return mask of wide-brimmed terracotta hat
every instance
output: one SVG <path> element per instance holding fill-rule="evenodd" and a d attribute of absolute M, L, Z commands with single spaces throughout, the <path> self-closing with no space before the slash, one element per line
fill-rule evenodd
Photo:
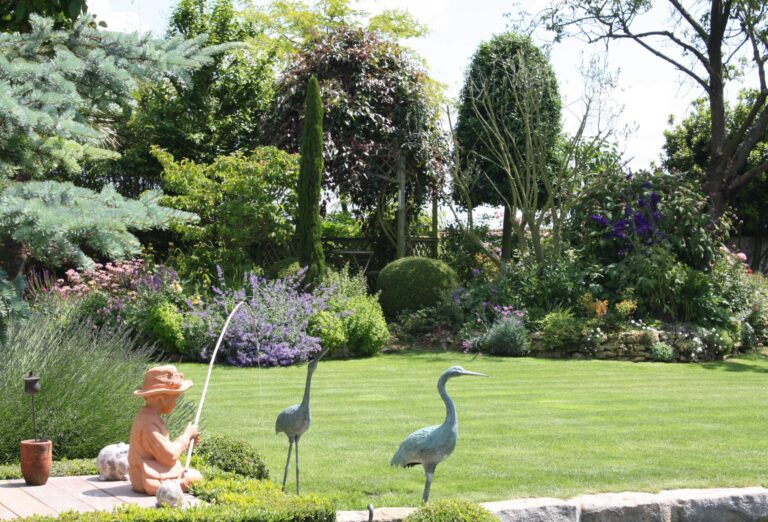
<path fill-rule="evenodd" d="M 190 388 L 194 383 L 190 380 L 185 380 L 183 375 L 174 365 L 165 365 L 152 368 L 145 373 L 143 385 L 141 389 L 134 391 L 134 395 L 144 397 L 153 395 L 170 394 L 181 394 Z"/>

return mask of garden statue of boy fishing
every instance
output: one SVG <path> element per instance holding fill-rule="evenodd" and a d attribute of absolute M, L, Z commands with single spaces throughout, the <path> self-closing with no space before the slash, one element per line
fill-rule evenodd
<path fill-rule="evenodd" d="M 186 492 L 191 484 L 202 480 L 201 474 L 195 469 L 183 469 L 179 457 L 190 445 L 197 443 L 199 438 L 197 424 L 190 424 L 181 436 L 172 441 L 165 423 L 161 417 L 172 412 L 179 397 L 194 384 L 189 380 L 185 380 L 183 374 L 172 365 L 164 365 L 149 369 L 145 374 L 142 388 L 133 393 L 145 400 L 145 405 L 139 412 L 132 426 L 128 456 L 130 482 L 134 491 L 151 495 L 155 495 L 162 482 L 169 480 L 178 480 L 182 490 Z"/>

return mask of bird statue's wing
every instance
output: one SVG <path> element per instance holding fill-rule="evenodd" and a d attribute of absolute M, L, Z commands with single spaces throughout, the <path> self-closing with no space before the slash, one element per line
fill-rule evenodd
<path fill-rule="evenodd" d="M 276 420 L 275 433 L 278 434 L 282 432 L 288 434 L 292 429 L 296 412 L 297 412 L 301 404 L 295 404 L 284 409 L 278 416 Z"/>
<path fill-rule="evenodd" d="M 404 440 L 390 462 L 391 466 L 407 467 L 422 464 L 426 461 L 430 461 L 435 452 L 435 436 L 440 425 L 423 428 L 414 432 Z"/>

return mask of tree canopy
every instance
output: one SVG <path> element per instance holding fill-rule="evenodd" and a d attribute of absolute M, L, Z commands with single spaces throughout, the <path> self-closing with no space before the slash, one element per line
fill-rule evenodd
<path fill-rule="evenodd" d="M 709 106 L 709 153 L 704 176 L 704 188 L 710 199 L 710 213 L 715 220 L 722 215 L 728 202 L 754 178 L 768 170 L 768 156 L 747 169 L 744 168 L 768 127 L 768 84 L 766 80 L 765 64 L 768 59 L 768 2 L 747 0 L 695 0 L 684 4 L 679 0 L 656 2 L 633 0 L 588 0 L 577 2 L 554 0 L 542 15 L 558 39 L 568 36 L 582 37 L 591 42 L 632 41 L 675 68 L 703 90 Z M 739 126 L 728 126 L 725 93 L 727 85 L 733 82 L 756 91 Z M 664 5 L 669 9 L 667 17 L 654 16 Z"/>
<path fill-rule="evenodd" d="M 665 131 L 663 166 L 670 171 L 680 173 L 700 183 L 705 180 L 710 152 L 711 113 L 706 99 L 699 99 L 694 104 L 694 110 L 678 124 Z M 738 192 L 730 201 L 737 220 L 733 227 L 742 235 L 760 237 L 768 235 L 768 173 L 764 172 L 751 178 L 744 190 Z M 744 123 L 757 92 L 750 90 L 742 91 L 736 103 L 726 105 L 726 119 L 729 132 L 733 132 Z M 743 173 L 756 168 L 768 155 L 768 129 L 757 144 L 739 173 Z M 754 269 L 759 266 L 759 259 L 752 259 Z"/>
<path fill-rule="evenodd" d="M 93 26 L 91 17 L 81 17 L 69 30 L 55 30 L 53 20 L 31 15 L 31 32 L 0 35 L 0 231 L 0 267 L 12 279 L 21 274 L 27 257 L 38 257 L 53 265 L 71 263 L 87 267 L 92 257 L 79 245 L 86 244 L 89 250 L 117 259 L 138 251 L 138 243 L 129 231 L 166 226 L 172 218 L 191 219 L 189 214 L 167 210 L 158 205 L 158 193 L 148 193 L 137 203 L 118 197 L 113 187 L 108 187 L 100 194 L 55 180 L 79 172 L 83 161 L 112 157 L 117 154 L 109 148 L 113 121 L 130 108 L 131 94 L 139 80 L 169 75 L 179 82 L 189 81 L 191 71 L 209 62 L 220 47 L 202 47 L 204 36 L 189 40 L 179 37 L 162 41 L 146 36 L 99 31 Z"/>
<path fill-rule="evenodd" d="M 502 257 L 508 258 L 510 254 L 510 225 L 515 211 L 535 210 L 545 200 L 541 195 L 549 158 L 553 158 L 560 129 L 560 114 L 561 104 L 556 76 L 543 52 L 533 44 L 530 38 L 510 32 L 498 35 L 481 45 L 472 58 L 462 90 L 455 136 L 460 150 L 459 159 L 465 172 L 470 174 L 463 179 L 467 186 L 455 188 L 457 200 L 472 199 L 471 204 L 504 205 L 505 211 Z"/>
<path fill-rule="evenodd" d="M 83 182 L 96 185 L 109 181 L 114 182 L 125 195 L 136 196 L 143 190 L 158 187 L 161 182 L 161 167 L 149 151 L 155 144 L 177 157 L 204 163 L 214 162 L 217 157 L 252 149 L 260 144 L 261 121 L 273 100 L 274 73 L 270 57 L 255 46 L 239 43 L 256 36 L 256 29 L 234 7 L 233 0 L 181 0 L 172 12 L 168 25 L 167 38 L 200 38 L 205 35 L 212 44 L 229 45 L 226 51 L 219 54 L 192 74 L 190 83 L 178 82 L 173 78 L 143 83 L 136 93 L 137 104 L 130 117 L 122 120 L 116 132 L 122 154 L 119 160 L 95 166 L 88 171 Z"/>
<path fill-rule="evenodd" d="M 305 88 L 310 77 L 315 76 L 319 80 L 325 113 L 323 125 L 325 133 L 325 187 L 349 198 L 359 211 L 380 209 L 397 194 L 396 169 L 401 156 L 405 161 L 411 206 L 421 204 L 430 189 L 440 183 L 444 158 L 442 137 L 439 127 L 439 112 L 432 84 L 425 72 L 397 43 L 361 28 L 339 27 L 307 43 L 294 66 L 286 72 L 278 85 L 278 93 L 272 124 L 276 145 L 297 152 L 300 141 Z"/>

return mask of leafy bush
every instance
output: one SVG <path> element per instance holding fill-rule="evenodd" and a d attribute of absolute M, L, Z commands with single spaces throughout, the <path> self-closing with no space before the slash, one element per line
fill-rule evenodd
<path fill-rule="evenodd" d="M 381 292 L 379 298 L 383 311 L 387 316 L 392 317 L 405 310 L 412 310 L 435 305 L 447 294 L 459 287 L 458 276 L 445 262 L 421 257 L 406 257 L 387 264 L 378 275 L 377 288 Z"/>
<path fill-rule="evenodd" d="M 610 170 L 591 178 L 575 203 L 567 229 L 567 235 L 572 245 L 580 245 L 586 258 L 594 260 L 603 266 L 622 261 L 629 253 L 642 253 L 647 247 L 656 245 L 668 250 L 673 258 L 691 268 L 703 270 L 717 257 L 720 243 L 720 224 L 712 230 L 709 216 L 705 210 L 707 198 L 696 184 L 682 175 L 641 172 L 634 175 Z"/>
<path fill-rule="evenodd" d="M 389 338 L 389 331 L 379 302 L 375 296 L 358 296 L 347 300 L 345 304 L 349 313 L 343 320 L 348 339 L 348 348 L 351 355 L 360 356 L 368 356 L 377 353 L 386 343 Z"/>
<path fill-rule="evenodd" d="M 728 330 L 721 328 L 712 328 L 705 331 L 702 339 L 709 352 L 719 358 L 730 354 L 733 352 L 735 345 L 735 341 L 732 334 Z"/>
<path fill-rule="evenodd" d="M 125 440 L 141 402 L 131 394 L 141 384 L 145 369 L 150 360 L 150 351 L 134 342 L 125 327 L 95 328 L 92 323 L 70 319 L 78 311 L 71 305 L 61 303 L 55 307 L 35 312 L 28 321 L 12 324 L 7 345 L 3 350 L 3 363 L 0 367 L 0 452 L 0 461 L 9 462 L 18 460 L 18 441 L 33 437 L 29 398 L 21 392 L 22 377 L 32 372 L 40 376 L 42 390 L 36 398 L 37 418 L 40 435 L 52 439 L 55 458 L 94 458 L 103 446 Z M 189 403 L 181 403 L 168 422 L 172 433 L 180 429 L 190 417 Z"/>
<path fill-rule="evenodd" d="M 348 264 L 338 271 L 327 271 L 323 281 L 323 285 L 334 290 L 330 300 L 329 307 L 341 322 L 345 339 L 344 346 L 346 350 L 342 352 L 340 345 L 335 353 L 356 356 L 366 356 L 375 354 L 382 348 L 389 338 L 389 332 L 377 296 L 368 296 L 366 279 L 363 272 L 351 273 Z M 337 319 L 330 320 L 335 324 Z M 340 332 L 333 334 L 338 336 Z"/>
<path fill-rule="evenodd" d="M 666 343 L 662 342 L 656 342 L 651 346 L 650 351 L 651 358 L 655 361 L 664 362 L 670 362 L 674 360 L 674 350 L 671 346 Z"/>
<path fill-rule="evenodd" d="M 491 513 L 480 505 L 470 502 L 459 500 L 438 500 L 422 505 L 418 510 L 406 517 L 405 522 L 497 522 L 498 519 Z"/>
<path fill-rule="evenodd" d="M 191 253 L 197 253 L 198 266 L 190 265 L 194 272 L 183 275 L 199 277 L 202 272 L 213 282 L 217 266 L 221 266 L 228 275 L 249 265 L 249 254 L 261 241 L 268 240 L 281 244 L 289 241 L 294 230 L 297 203 L 298 157 L 271 147 L 260 147 L 246 155 L 239 153 L 227 156 L 218 156 L 209 164 L 196 163 L 188 159 L 175 160 L 172 154 L 153 146 L 152 153 L 163 168 L 163 186 L 168 194 L 162 202 L 171 208 L 194 211 L 200 218 L 198 222 L 173 225 L 172 229 L 181 236 L 183 241 L 192 246 Z"/>
<path fill-rule="evenodd" d="M 53 460 L 52 464 L 50 477 L 76 476 L 95 475 L 99 474 L 95 458 L 87 458 L 89 459 Z M 0 480 L 9 480 L 22 478 L 21 469 L 19 463 L 8 464 L 0 465 Z"/>
<path fill-rule="evenodd" d="M 190 491 L 193 495 L 205 501 L 208 505 L 188 509 L 178 508 L 143 508 L 133 505 L 122 507 L 113 512 L 97 511 L 82 513 L 70 511 L 61 514 L 57 517 L 36 516 L 27 518 L 28 522 L 181 522 L 207 522 L 213 520 L 221 522 L 335 522 L 336 514 L 333 505 L 328 500 L 315 496 L 290 496 L 281 492 L 277 486 L 268 481 L 230 477 L 218 477 L 195 484 Z"/>
<path fill-rule="evenodd" d="M 255 447 L 244 440 L 224 435 L 208 434 L 201 438 L 200 443 L 196 448 L 197 455 L 208 464 L 221 470 L 234 473 L 248 478 L 263 479 L 269 478 L 268 470 L 262 457 Z"/>
<path fill-rule="evenodd" d="M 183 327 L 184 320 L 182 315 L 174 304 L 166 301 L 163 301 L 148 308 L 144 326 L 145 332 L 153 336 L 158 342 L 158 346 L 167 353 L 182 353 L 185 347 L 185 343 Z"/>
<path fill-rule="evenodd" d="M 496 266 L 480 247 L 474 242 L 468 239 L 465 233 L 454 224 L 450 224 L 442 231 L 440 245 L 441 246 L 439 259 L 447 263 L 457 274 L 461 281 L 468 281 L 481 272 L 492 272 L 496 270 Z M 475 225 L 472 232 L 488 245 L 499 239 L 489 233 L 489 227 L 485 225 Z"/>
<path fill-rule="evenodd" d="M 308 333 L 313 336 L 320 338 L 320 344 L 324 349 L 328 349 L 332 353 L 341 349 L 347 345 L 348 339 L 344 321 L 338 314 L 328 311 L 321 311 L 313 316 L 310 320 L 308 328 Z"/>
<path fill-rule="evenodd" d="M 114 263 L 97 264 L 90 270 L 68 270 L 64 278 L 49 283 L 44 275 L 34 283 L 32 293 L 35 306 L 45 307 L 47 302 L 57 297 L 76 307 L 78 312 L 70 318 L 74 320 L 88 320 L 99 326 L 118 325 L 131 327 L 144 342 L 157 343 L 160 348 L 171 353 L 179 353 L 185 350 L 184 341 L 183 320 L 178 308 L 186 306 L 177 272 L 162 265 L 152 266 L 139 259 Z"/>
<path fill-rule="evenodd" d="M 245 275 L 242 288 L 226 288 L 222 279 L 222 288 L 214 287 L 213 300 L 193 306 L 192 313 L 198 316 L 208 327 L 208 335 L 212 342 L 202 354 L 203 360 L 210 357 L 216 340 L 220 334 L 227 317 L 237 302 L 245 301 L 248 305 L 240 308 L 233 318 L 224 336 L 218 360 L 237 366 L 284 366 L 307 360 L 310 355 L 321 350 L 319 338 L 309 335 L 307 331 L 311 317 L 326 309 L 333 292 L 329 288 L 321 287 L 311 294 L 301 290 L 303 272 L 271 281 L 251 273 Z"/>
<path fill-rule="evenodd" d="M 264 272 L 265 276 L 271 279 L 276 279 L 283 278 L 287 276 L 292 276 L 301 271 L 301 267 L 297 258 L 292 257 L 277 261 L 266 268 Z"/>
<path fill-rule="evenodd" d="M 471 341 L 473 350 L 494 355 L 519 356 L 524 356 L 528 354 L 529 348 L 527 333 L 524 323 L 519 317 L 512 316 L 510 317 L 503 317 L 489 327 L 487 331 Z"/>
<path fill-rule="evenodd" d="M 584 325 L 582 320 L 578 318 L 568 309 L 548 313 L 541 321 L 541 329 L 545 346 L 549 349 L 557 350 L 561 348 L 575 346 L 582 340 Z"/>

